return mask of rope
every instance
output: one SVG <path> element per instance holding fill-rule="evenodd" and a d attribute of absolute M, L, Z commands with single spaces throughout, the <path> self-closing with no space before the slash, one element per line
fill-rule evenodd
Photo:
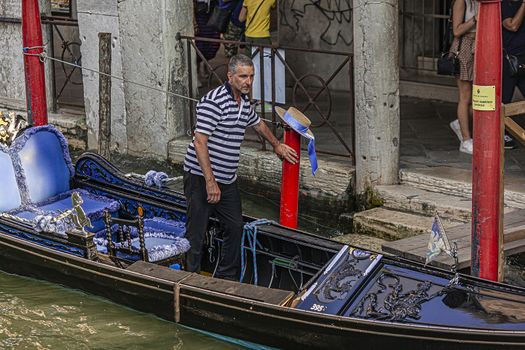
<path fill-rule="evenodd" d="M 52 57 L 48 56 L 45 50 L 45 46 L 38 46 L 34 47 L 23 47 L 23 54 L 27 56 L 36 56 L 40 57 L 40 61 L 43 62 L 47 60 L 55 61 L 64 64 L 77 68 L 95 73 L 104 76 L 119 80 L 128 83 L 159 92 L 170 95 L 178 97 L 195 102 L 199 102 L 199 100 L 191 97 L 175 93 L 170 91 L 157 88 L 133 81 L 120 77 L 102 72 L 95 69 L 85 67 L 69 62 Z M 44 48 L 43 52 L 39 54 L 35 54 L 29 53 L 26 51 L 37 48 Z M 268 119 L 260 118 L 262 120 L 268 123 L 274 124 L 281 127 L 285 124 L 280 122 L 276 122 Z"/>
<path fill-rule="evenodd" d="M 115 79 L 149 89 L 178 97 L 196 102 L 200 100 L 186 96 L 169 91 L 149 86 L 144 84 L 129 80 L 113 75 L 98 71 L 99 70 L 83 67 L 79 65 L 52 57 L 48 56 L 45 51 L 40 54 L 30 54 L 25 51 L 32 48 L 23 48 L 24 55 L 31 56 L 40 56 L 42 61 L 45 60 L 49 60 L 54 61 L 84 70 L 86 70 L 97 74 Z"/>
<path fill-rule="evenodd" d="M 276 223 L 270 220 L 264 219 L 260 219 L 251 222 L 244 225 L 241 241 L 241 269 L 240 282 L 243 281 L 246 270 L 246 248 L 248 248 L 252 254 L 253 264 L 254 284 L 257 285 L 258 283 L 257 265 L 256 254 L 257 247 L 263 249 L 261 244 L 257 240 L 257 236 L 258 226 L 265 225 L 270 225 Z M 245 247 L 245 242 L 246 238 L 248 241 L 248 247 Z"/>

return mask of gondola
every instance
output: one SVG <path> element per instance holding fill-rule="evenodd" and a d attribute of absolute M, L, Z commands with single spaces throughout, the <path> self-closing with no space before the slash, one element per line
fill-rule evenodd
<path fill-rule="evenodd" d="M 184 236 L 185 200 L 181 194 L 162 185 L 162 181 L 144 181 L 125 175 L 98 154 L 85 153 L 72 164 L 65 137 L 51 125 L 16 130 L 13 115 L 1 114 L 0 119 L 0 160 L 2 192 L 0 199 L 0 268 L 5 271 L 49 281 L 107 298 L 117 303 L 196 329 L 271 347 L 290 349 L 512 349 L 525 348 L 525 289 L 485 280 L 350 246 L 305 232 L 284 227 L 276 223 L 246 216 L 241 251 L 243 272 L 241 281 L 228 281 L 213 277 L 221 252 L 222 228 L 215 219 L 210 220 L 203 256 L 201 274 L 183 271 L 182 255 L 190 248 Z"/>

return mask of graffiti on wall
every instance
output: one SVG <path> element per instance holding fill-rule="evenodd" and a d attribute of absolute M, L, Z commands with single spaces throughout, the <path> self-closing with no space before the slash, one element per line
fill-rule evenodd
<path fill-rule="evenodd" d="M 320 19 L 322 28 L 320 32 L 320 39 L 327 44 L 332 45 L 337 45 L 340 41 L 348 46 L 352 45 L 353 40 L 351 32 L 348 28 L 351 24 L 352 20 L 352 0 L 286 0 L 281 2 L 281 24 L 288 27 L 297 32 L 299 31 L 302 23 L 305 19 L 306 15 L 316 15 Z M 314 10 L 314 14 L 309 12 Z"/>

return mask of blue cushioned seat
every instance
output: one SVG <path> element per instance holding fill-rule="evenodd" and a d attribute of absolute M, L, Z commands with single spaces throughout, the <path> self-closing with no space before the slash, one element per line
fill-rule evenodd
<path fill-rule="evenodd" d="M 28 128 L 16 139 L 9 148 L 4 147 L 0 149 L 0 179 L 2 186 L 6 186 L 7 195 L 3 199 L 0 195 L 0 211 L 6 211 L 10 214 L 18 216 L 25 219 L 32 220 L 38 215 L 54 215 L 72 208 L 71 194 L 75 191 L 80 192 L 83 202 L 82 207 L 91 221 L 93 226 L 92 232 L 96 232 L 104 228 L 103 214 L 105 210 L 109 210 L 112 215 L 116 215 L 120 206 L 118 202 L 102 196 L 95 195 L 80 189 L 71 189 L 70 182 L 74 174 L 74 170 L 65 138 L 57 129 L 50 125 Z"/>
<path fill-rule="evenodd" d="M 171 258 L 186 252 L 190 247 L 188 240 L 183 237 L 185 233 L 185 226 L 183 222 L 168 220 L 160 218 L 144 219 L 144 233 L 146 249 L 148 252 L 149 261 L 154 262 Z M 135 254 L 129 254 L 118 249 L 122 247 L 127 247 L 127 242 L 118 242 L 118 225 L 111 226 L 112 239 L 117 249 L 117 257 L 134 261 L 139 259 L 140 244 L 137 231 L 135 227 L 130 227 L 130 231 L 132 239 L 132 249 Z M 96 233 L 94 240 L 98 251 L 102 253 L 107 253 L 107 249 L 106 230 L 104 229 Z"/>
<path fill-rule="evenodd" d="M 11 210 L 20 206 L 21 204 L 21 196 L 19 191 L 14 169 L 12 161 L 8 154 L 4 150 L 0 149 L 0 182 L 2 185 L 2 193 L 0 197 L 0 212 L 5 211 Z"/>
<path fill-rule="evenodd" d="M 50 198 L 44 202 L 38 203 L 30 208 L 26 208 L 9 212 L 11 214 L 25 219 L 32 220 L 38 215 L 50 215 L 55 216 L 62 212 L 72 208 L 71 194 L 74 192 L 79 192 L 83 200 L 82 208 L 91 221 L 93 228 L 85 228 L 93 233 L 105 228 L 103 216 L 106 209 L 115 217 L 120 206 L 118 202 L 102 196 L 98 196 L 81 189 L 75 189 Z"/>

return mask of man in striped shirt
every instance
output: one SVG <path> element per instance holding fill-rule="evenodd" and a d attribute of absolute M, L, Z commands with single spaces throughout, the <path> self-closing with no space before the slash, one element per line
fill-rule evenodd
<path fill-rule="evenodd" d="M 236 173 L 240 154 L 240 146 L 243 140 L 246 127 L 253 126 L 255 130 L 271 144 L 278 157 L 294 164 L 297 162 L 297 154 L 293 149 L 279 142 L 266 125 L 254 112 L 248 96 L 251 90 L 254 77 L 254 66 L 250 58 L 244 55 L 236 55 L 231 58 L 228 67 L 228 82 L 206 94 L 197 105 L 197 121 L 193 141 L 188 147 L 184 163 L 184 191 L 188 206 L 187 210 L 186 235 L 191 245 L 190 251 L 186 253 L 186 271 L 199 272 L 201 265 L 201 253 L 210 214 L 215 213 L 225 230 L 223 239 L 221 259 L 216 272 L 216 277 L 234 280 L 239 279 L 240 259 L 240 243 L 243 227 L 241 201 L 236 181 L 237 177 Z"/>

